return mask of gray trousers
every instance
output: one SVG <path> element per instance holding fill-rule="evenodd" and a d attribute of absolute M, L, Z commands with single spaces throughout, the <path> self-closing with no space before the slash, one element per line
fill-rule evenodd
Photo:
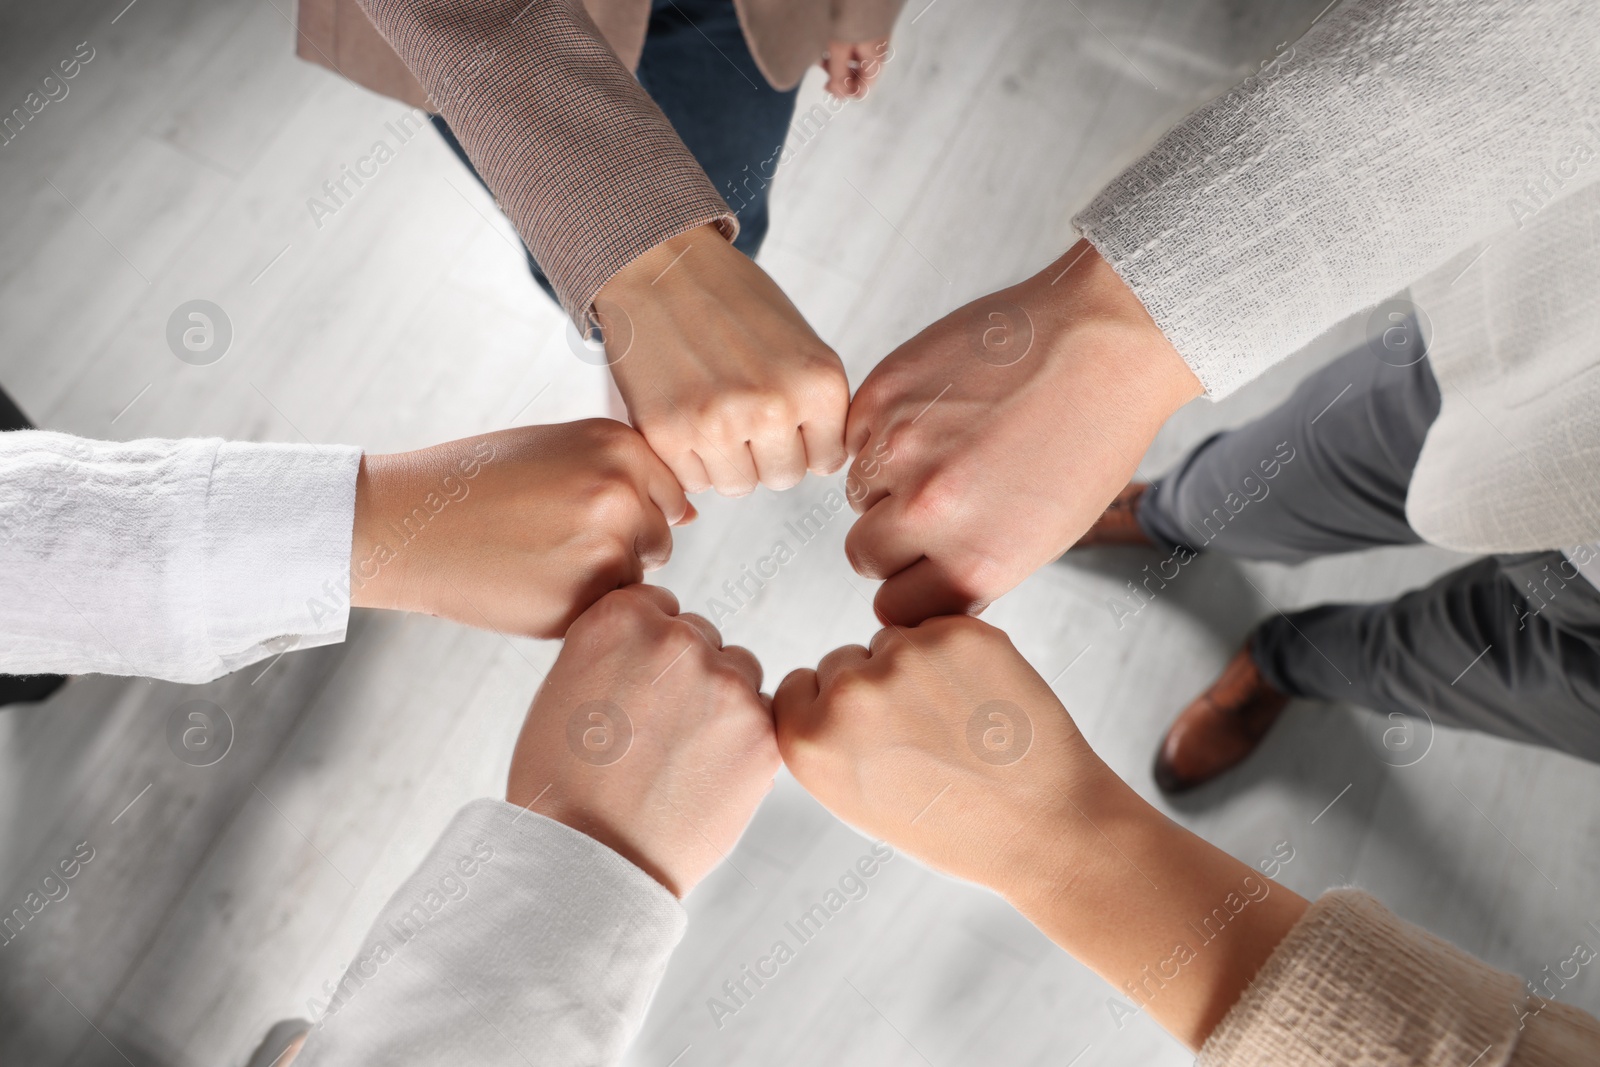
<path fill-rule="evenodd" d="M 1479 559 L 1393 601 L 1373 604 L 1331 604 L 1268 619 L 1252 635 L 1253 656 L 1264 676 L 1282 691 L 1300 697 L 1343 701 L 1526 742 L 1600 762 L 1600 592 L 1558 551 Z M 1421 541 L 1405 520 L 1406 492 L 1425 436 L 1440 407 L 1439 389 L 1425 358 L 1404 367 L 1387 364 L 1363 346 L 1314 373 L 1277 409 L 1245 426 L 1209 437 L 1147 492 L 1140 506 L 1140 523 L 1153 539 L 1171 549 L 1210 550 L 1250 559 L 1296 563 L 1316 556 Z"/>

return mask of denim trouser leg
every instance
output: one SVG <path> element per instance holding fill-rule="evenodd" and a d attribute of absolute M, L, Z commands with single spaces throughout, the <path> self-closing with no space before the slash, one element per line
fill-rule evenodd
<path fill-rule="evenodd" d="M 1263 675 L 1280 690 L 1300 697 L 1348 701 L 1378 710 L 1550 747 L 1600 763 L 1600 594 L 1559 551 L 1483 558 L 1389 602 L 1330 604 L 1267 619 L 1251 635 L 1252 654 Z M 1363 346 L 1308 377 L 1281 406 L 1249 424 L 1208 438 L 1148 491 L 1140 507 L 1140 524 L 1159 542 L 1283 562 L 1420 540 L 1405 520 L 1405 500 L 1415 462 L 1440 405 L 1439 389 L 1425 358 L 1405 367 L 1389 365 Z"/>
<path fill-rule="evenodd" d="M 722 196 L 739 217 L 741 229 L 734 246 L 754 258 L 769 226 L 768 197 L 770 182 L 793 112 L 797 90 L 773 90 L 757 67 L 746 42 L 732 0 L 655 0 L 637 72 L 641 84 L 657 103 Z M 436 115 L 431 119 L 445 141 L 476 177 L 476 170 L 443 118 Z M 553 290 L 531 253 L 527 253 L 530 269 L 539 285 L 554 298 Z"/>

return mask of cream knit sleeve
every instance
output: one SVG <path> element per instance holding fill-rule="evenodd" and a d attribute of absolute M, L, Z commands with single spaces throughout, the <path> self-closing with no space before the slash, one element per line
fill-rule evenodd
<path fill-rule="evenodd" d="M 0 435 L 0 673 L 115 673 L 197 684 L 280 652 L 343 640 L 348 616 L 348 587 L 356 477 L 362 451 L 353 447 L 234 443 L 213 439 L 104 442 L 30 429 Z"/>
<path fill-rule="evenodd" d="M 1532 213 L 1600 177 L 1600 7 L 1587 0 L 1345 0 L 1256 74 L 1186 118 L 1114 181 L 1074 221 L 1130 286 L 1214 398 L 1228 394 L 1338 321 L 1399 291 L 1467 247 L 1498 231 L 1517 228 Z"/>
<path fill-rule="evenodd" d="M 1600 1047 L 1600 1022 L 1583 1012 L 1538 995 L 1514 976 L 1495 969 L 1393 915 L 1369 895 L 1353 890 L 1336 890 L 1321 896 L 1284 940 L 1201 1049 L 1197 1067 L 1323 1067 L 1347 1064 L 1381 1067 L 1574 1067 L 1594 1064 Z"/>

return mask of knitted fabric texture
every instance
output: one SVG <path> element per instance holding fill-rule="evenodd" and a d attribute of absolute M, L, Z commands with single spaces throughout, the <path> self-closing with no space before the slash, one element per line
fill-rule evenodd
<path fill-rule="evenodd" d="M 1589 415 L 1600 401 L 1600 300 L 1590 282 L 1600 271 L 1600 201 L 1585 192 L 1600 176 L 1600 9 L 1579 0 L 1350 0 L 1333 8 L 1302 39 L 1231 91 L 1191 114 L 1106 188 L 1074 221 L 1135 292 L 1214 398 L 1228 394 L 1338 322 L 1410 287 L 1434 330 L 1430 356 L 1444 396 L 1442 412 L 1416 469 L 1409 512 L 1417 531 L 1434 543 L 1467 551 L 1502 552 L 1560 548 L 1600 537 L 1600 421 Z"/>
<path fill-rule="evenodd" d="M 1443 941 L 1397 918 L 1369 895 L 1350 889 L 1324 893 L 1283 941 L 1201 1049 L 1197 1067 L 1325 1067 L 1357 1064 L 1363 1067 L 1522 1067 L 1591 1064 L 1600 1043 L 1600 1022 L 1583 1013 L 1531 995 L 1520 979 L 1491 967 Z"/>

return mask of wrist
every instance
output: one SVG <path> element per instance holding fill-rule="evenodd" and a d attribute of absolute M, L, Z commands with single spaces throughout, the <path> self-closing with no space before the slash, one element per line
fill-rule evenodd
<path fill-rule="evenodd" d="M 567 804 L 558 799 L 549 799 L 539 805 L 541 810 L 535 812 L 587 836 L 614 852 L 659 883 L 680 901 L 690 887 L 653 859 L 648 849 L 614 823 L 580 804 Z M 530 806 L 538 798 L 514 787 L 508 791 L 507 802 L 533 810 Z"/>
<path fill-rule="evenodd" d="M 398 483 L 403 468 L 402 455 L 366 455 L 362 457 L 357 477 L 350 563 L 350 602 L 353 607 L 405 610 L 406 606 L 397 591 L 404 585 L 401 576 L 404 563 L 390 544 L 389 532 Z"/>
<path fill-rule="evenodd" d="M 1077 391 L 1097 387 L 1115 392 L 1114 410 L 1158 427 L 1175 410 L 1204 393 L 1204 387 L 1129 286 L 1087 240 L 1080 240 L 1053 264 L 1018 286 L 1021 304 L 1035 321 L 1036 340 L 1046 358 L 1068 370 Z"/>
<path fill-rule="evenodd" d="M 613 275 L 598 292 L 594 302 L 597 311 L 604 315 L 604 304 L 627 304 L 662 290 L 662 284 L 683 266 L 695 248 L 717 252 L 733 250 L 719 225 L 708 222 L 667 238 L 636 257 Z M 695 257 L 697 261 L 705 257 Z"/>
<path fill-rule="evenodd" d="M 1005 861 L 1002 879 L 991 886 L 1029 920 L 1044 928 L 1047 917 L 1058 913 L 1075 898 L 1094 899 L 1099 885 L 1127 877 L 1125 862 L 1119 865 L 1117 848 L 1127 850 L 1130 841 L 1154 834 L 1166 820 L 1091 752 L 1085 762 L 1053 787 L 1046 804 L 1040 834 L 1028 834 L 1029 844 Z M 1049 841 L 1048 847 L 1038 848 L 1038 841 Z"/>

